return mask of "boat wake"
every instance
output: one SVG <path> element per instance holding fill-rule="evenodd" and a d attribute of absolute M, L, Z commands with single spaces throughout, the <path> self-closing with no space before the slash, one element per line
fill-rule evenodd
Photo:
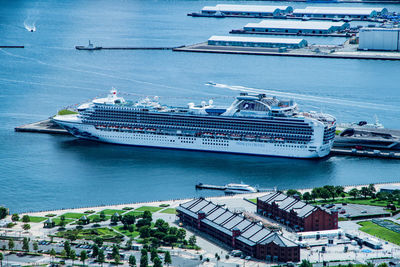
<path fill-rule="evenodd" d="M 29 24 L 25 21 L 24 20 L 24 25 L 25 29 L 31 32 L 35 32 L 36 30 L 36 28 L 35 23 L 31 24 Z"/>
<path fill-rule="evenodd" d="M 216 88 L 227 89 L 235 91 L 239 91 L 253 93 L 261 93 L 281 97 L 285 97 L 298 100 L 314 101 L 315 102 L 324 103 L 354 107 L 365 108 L 381 110 L 392 110 L 390 111 L 398 110 L 400 111 L 397 107 L 391 105 L 379 104 L 375 103 L 354 101 L 327 97 L 323 97 L 296 93 L 284 92 L 275 90 L 267 89 L 261 89 L 241 86 L 222 84 L 213 82 L 209 82 L 205 84 Z"/>

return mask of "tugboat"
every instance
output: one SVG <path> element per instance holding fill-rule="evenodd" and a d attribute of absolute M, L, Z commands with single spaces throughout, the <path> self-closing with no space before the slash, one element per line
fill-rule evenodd
<path fill-rule="evenodd" d="M 96 47 L 92 44 L 90 40 L 89 39 L 89 43 L 88 46 L 76 46 L 75 48 L 78 50 L 99 50 L 103 48 L 101 47 L 97 47 L 96 45 Z"/>

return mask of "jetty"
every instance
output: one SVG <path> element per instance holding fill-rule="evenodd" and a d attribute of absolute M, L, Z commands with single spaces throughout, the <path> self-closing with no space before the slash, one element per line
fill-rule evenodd
<path fill-rule="evenodd" d="M 24 48 L 23 44 L 22 46 L 20 45 L 14 45 L 8 46 L 0 45 L 0 48 Z"/>
<path fill-rule="evenodd" d="M 58 124 L 54 123 L 51 119 L 47 119 L 41 121 L 16 127 L 13 129 L 17 132 L 28 132 L 41 133 L 54 134 L 58 134 L 71 135 L 65 129 L 61 128 Z"/>
<path fill-rule="evenodd" d="M 85 46 L 76 46 L 74 47 L 78 50 L 172 50 L 175 48 L 179 48 L 177 47 L 103 47 L 99 46 L 97 47 L 89 48 Z M 178 46 L 181 47 L 183 46 Z"/>

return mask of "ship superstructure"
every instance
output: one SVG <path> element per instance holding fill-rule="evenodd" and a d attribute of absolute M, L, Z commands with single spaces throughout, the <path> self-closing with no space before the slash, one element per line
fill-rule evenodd
<path fill-rule="evenodd" d="M 78 107 L 78 114 L 59 116 L 54 117 L 54 121 L 77 137 L 98 141 L 118 144 L 168 148 L 273 156 L 304 158 L 310 158 L 323 157 L 329 154 L 335 134 L 336 122 L 335 118 L 329 115 L 315 112 L 299 112 L 296 102 L 289 100 L 281 100 L 261 94 L 254 94 L 241 93 L 229 107 L 214 107 L 212 100 L 197 105 L 190 103 L 185 107 L 172 107 L 159 104 L 158 97 L 142 99 L 136 102 L 128 101 L 118 95 L 115 89 L 106 97 L 93 100 Z"/>

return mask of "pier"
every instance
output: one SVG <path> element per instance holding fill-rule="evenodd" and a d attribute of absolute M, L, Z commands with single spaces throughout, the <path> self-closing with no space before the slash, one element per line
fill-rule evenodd
<path fill-rule="evenodd" d="M 80 46 L 76 46 L 74 47 L 78 50 L 88 50 L 92 51 L 93 50 L 172 50 L 175 48 L 179 48 L 177 47 L 100 47 L 92 47 Z M 180 46 L 178 47 L 182 47 L 184 46 Z"/>
<path fill-rule="evenodd" d="M 345 156 L 362 157 L 380 158 L 389 159 L 400 159 L 400 152 L 396 152 L 392 151 L 389 152 L 385 151 L 385 152 L 377 150 L 376 151 L 362 150 L 353 149 L 339 148 L 335 148 L 335 147 L 331 149 L 331 151 L 330 155 L 334 156 L 339 155 Z"/>
<path fill-rule="evenodd" d="M 306 36 L 325 37 L 351 37 L 351 36 L 356 33 L 321 33 L 323 34 L 315 33 L 309 33 L 305 32 L 301 33 L 289 32 L 265 32 L 258 31 L 256 32 L 239 29 L 235 30 L 235 29 L 228 32 L 231 34 L 247 34 L 266 35 L 275 35 L 294 36 Z"/>
<path fill-rule="evenodd" d="M 24 46 L 15 45 L 9 46 L 0 45 L 0 48 L 24 48 Z"/>
<path fill-rule="evenodd" d="M 55 134 L 59 134 L 70 135 L 66 130 L 62 128 L 51 120 L 52 119 L 48 119 L 46 120 L 45 120 L 17 127 L 15 127 L 15 131 L 18 132 L 29 132 L 40 133 Z"/>

